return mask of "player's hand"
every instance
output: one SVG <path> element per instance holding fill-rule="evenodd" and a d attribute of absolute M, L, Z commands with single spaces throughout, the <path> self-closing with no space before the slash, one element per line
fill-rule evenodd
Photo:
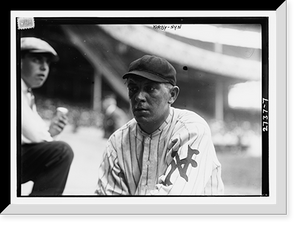
<path fill-rule="evenodd" d="M 53 137 L 61 133 L 65 126 L 67 125 L 68 121 L 68 117 L 65 115 L 59 115 L 61 116 L 57 116 L 53 119 L 52 120 L 49 127 L 49 132 L 52 137 Z"/>

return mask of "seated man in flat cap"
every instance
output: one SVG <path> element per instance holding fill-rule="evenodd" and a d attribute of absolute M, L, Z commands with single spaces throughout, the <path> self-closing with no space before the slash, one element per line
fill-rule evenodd
<path fill-rule="evenodd" d="M 37 196 L 61 195 L 65 187 L 69 171 L 73 158 L 73 152 L 71 148 L 67 143 L 60 141 L 55 141 L 53 137 L 61 133 L 67 123 L 67 118 L 64 114 L 59 117 L 54 118 L 49 127 L 37 113 L 32 92 L 33 88 L 41 87 L 47 79 L 49 72 L 49 65 L 51 61 L 56 61 L 58 58 L 56 51 L 46 42 L 40 39 L 32 37 L 21 38 L 21 86 L 22 90 L 21 95 L 22 109 L 21 114 L 21 127 L 22 133 L 21 140 L 20 176 L 21 184 L 30 181 L 34 182 L 33 188 L 30 196 Z"/>
<path fill-rule="evenodd" d="M 108 141 L 99 169 L 98 187 L 96 193 L 100 195 L 214 195 L 223 194 L 224 186 L 221 177 L 221 165 L 218 161 L 212 140 L 209 126 L 204 119 L 195 113 L 187 110 L 183 110 L 171 107 L 179 93 L 179 88 L 176 84 L 176 70 L 167 60 L 154 56 L 146 55 L 130 64 L 128 72 L 122 77 L 126 80 L 134 118 L 111 135 Z"/>

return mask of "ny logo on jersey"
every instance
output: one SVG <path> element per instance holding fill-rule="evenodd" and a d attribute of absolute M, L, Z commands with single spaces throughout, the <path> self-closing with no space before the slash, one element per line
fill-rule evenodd
<path fill-rule="evenodd" d="M 178 153 L 176 152 L 178 151 L 172 152 L 171 156 L 176 158 L 172 160 L 171 165 L 171 169 L 166 178 L 164 184 L 168 186 L 173 184 L 172 183 L 170 180 L 171 176 L 176 169 L 178 169 L 180 176 L 186 180 L 188 183 L 188 177 L 186 173 L 189 166 L 191 163 L 191 166 L 195 168 L 198 165 L 196 161 L 192 159 L 192 157 L 195 153 L 197 155 L 201 152 L 197 151 L 199 150 L 193 149 L 188 145 L 188 150 L 187 157 L 183 159 L 180 159 Z M 176 163 L 175 161 L 176 159 Z"/>

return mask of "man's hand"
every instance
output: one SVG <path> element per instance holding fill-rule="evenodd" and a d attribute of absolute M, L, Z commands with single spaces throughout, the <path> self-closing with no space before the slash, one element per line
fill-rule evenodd
<path fill-rule="evenodd" d="M 67 116 L 63 114 L 64 115 L 55 116 L 52 120 L 49 127 L 49 132 L 52 137 L 53 137 L 61 133 L 64 128 L 68 122 L 68 118 Z"/>

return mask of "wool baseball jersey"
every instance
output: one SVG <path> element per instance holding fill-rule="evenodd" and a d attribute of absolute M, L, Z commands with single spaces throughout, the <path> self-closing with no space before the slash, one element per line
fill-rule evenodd
<path fill-rule="evenodd" d="M 183 110 L 171 107 L 169 115 L 162 125 L 154 132 L 150 135 L 146 133 L 140 128 L 135 119 L 131 120 L 126 124 L 111 135 L 108 141 L 99 169 L 98 187 L 95 193 L 101 195 L 214 195 L 223 194 L 224 186 L 221 177 L 221 165 L 218 161 L 212 140 L 209 126 L 204 119 L 195 113 L 187 110 Z"/>

